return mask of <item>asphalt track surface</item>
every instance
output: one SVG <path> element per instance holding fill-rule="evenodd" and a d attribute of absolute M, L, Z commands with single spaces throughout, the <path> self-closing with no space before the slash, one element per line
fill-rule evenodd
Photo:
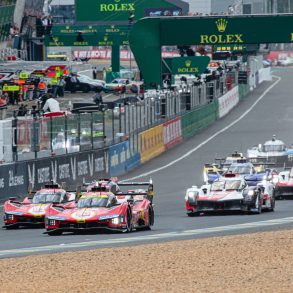
<path fill-rule="evenodd" d="M 202 170 L 204 163 L 212 162 L 215 157 L 222 157 L 236 150 L 241 151 L 245 153 L 247 148 L 270 139 L 274 133 L 289 146 L 293 141 L 293 134 L 292 130 L 293 120 L 292 69 L 286 70 L 277 70 L 273 73 L 280 77 L 264 83 L 239 104 L 231 113 L 197 135 L 128 174 L 121 179 L 133 178 L 141 174 L 148 174 L 136 180 L 147 180 L 150 176 L 153 178 L 156 195 L 154 200 L 155 206 L 155 224 L 152 231 L 142 231 L 129 234 L 115 233 L 82 234 L 77 235 L 67 234 L 57 237 L 51 237 L 43 234 L 43 229 L 0 230 L 0 258 L 69 250 L 78 250 L 99 247 L 110 247 L 154 242 L 236 234 L 286 228 L 290 230 L 293 226 L 293 200 L 277 201 L 275 212 L 265 212 L 260 215 L 250 215 L 237 213 L 229 214 L 205 215 L 194 218 L 186 217 L 184 203 L 185 190 L 192 185 L 200 185 L 202 181 Z M 4 224 L 1 218 L 0 225 Z"/>

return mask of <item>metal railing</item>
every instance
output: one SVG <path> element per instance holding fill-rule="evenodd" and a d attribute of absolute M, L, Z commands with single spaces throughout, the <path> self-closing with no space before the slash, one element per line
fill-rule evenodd
<path fill-rule="evenodd" d="M 144 99 L 138 99 L 133 103 L 121 104 L 117 105 L 112 109 L 97 112 L 76 114 L 72 114 L 56 117 L 44 117 L 36 115 L 25 117 L 15 117 L 12 126 L 14 130 L 14 138 L 13 147 L 14 161 L 34 159 L 51 156 L 62 155 L 82 151 L 103 148 L 122 141 L 130 137 L 136 142 L 138 149 L 138 134 L 147 129 L 190 111 L 193 109 L 211 102 L 223 95 L 232 87 L 238 83 L 238 74 L 232 72 L 230 77 L 223 76 L 209 82 L 197 85 L 181 85 L 176 90 L 150 91 L 144 95 Z"/>

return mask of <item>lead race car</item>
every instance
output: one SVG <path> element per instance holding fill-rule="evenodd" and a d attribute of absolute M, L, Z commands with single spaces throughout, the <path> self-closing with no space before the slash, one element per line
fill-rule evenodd
<path fill-rule="evenodd" d="M 68 207 L 75 202 L 76 194 L 75 192 L 68 192 L 60 187 L 59 184 L 52 183 L 46 184 L 43 188 L 36 192 L 30 194 L 21 201 L 11 197 L 9 200 L 4 203 L 4 224 L 3 228 L 9 229 L 27 226 L 44 226 L 44 222 L 45 216 L 50 206 L 53 202 L 62 204 L 63 206 Z"/>
<path fill-rule="evenodd" d="M 46 233 L 51 236 L 60 235 L 64 232 L 75 232 L 89 230 L 106 230 L 126 232 L 130 232 L 134 229 L 150 229 L 154 222 L 154 213 L 153 206 L 149 198 L 153 196 L 153 189 L 152 182 L 147 183 L 143 182 L 135 183 L 119 183 L 120 186 L 127 186 L 140 185 L 138 186 L 148 185 L 148 189 L 129 190 L 124 193 L 119 191 L 115 194 L 109 190 L 109 186 L 104 185 L 104 181 L 91 187 L 81 195 L 75 206 L 67 207 L 60 204 L 54 204 L 50 206 L 45 221 Z"/>
<path fill-rule="evenodd" d="M 187 216 L 194 216 L 199 215 L 204 212 L 217 211 L 229 211 L 233 210 L 248 211 L 259 214 L 265 209 L 273 211 L 275 207 L 274 188 L 273 184 L 267 180 L 264 180 L 256 186 L 248 186 L 244 178 L 237 176 L 234 174 L 226 174 L 225 176 L 218 179 L 211 184 L 204 185 L 200 187 L 194 186 L 187 189 L 185 197 Z"/>

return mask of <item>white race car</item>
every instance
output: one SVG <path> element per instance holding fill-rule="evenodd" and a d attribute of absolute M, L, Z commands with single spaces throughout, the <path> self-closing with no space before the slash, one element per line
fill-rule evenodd
<path fill-rule="evenodd" d="M 218 179 L 211 184 L 204 185 L 200 187 L 194 186 L 187 189 L 185 198 L 187 215 L 190 216 L 195 216 L 204 212 L 215 211 L 229 211 L 233 210 L 248 211 L 259 214 L 265 209 L 273 211 L 275 206 L 274 186 L 270 181 L 264 180 L 256 186 L 248 186 L 244 178 L 240 176 L 236 176 L 235 174 L 226 174 L 225 176 Z"/>

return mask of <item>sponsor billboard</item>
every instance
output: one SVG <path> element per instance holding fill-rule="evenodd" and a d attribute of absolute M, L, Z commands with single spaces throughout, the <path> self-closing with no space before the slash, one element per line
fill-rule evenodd
<path fill-rule="evenodd" d="M 108 166 L 107 161 L 108 157 L 106 152 L 103 150 L 98 150 L 96 151 L 73 154 L 37 160 L 27 163 L 28 182 L 33 190 L 40 188 L 46 183 L 52 181 L 56 182 L 60 184 L 64 182 L 67 188 L 73 189 L 85 182 L 90 182 L 95 179 L 108 177 Z"/>
<path fill-rule="evenodd" d="M 122 22 L 128 22 L 128 18 L 131 12 L 134 12 L 134 20 L 138 20 L 146 16 L 177 16 L 188 12 L 188 5 L 186 2 L 179 0 L 176 1 L 176 5 L 172 3 L 175 1 L 161 0 L 135 1 L 136 0 L 87 0 L 87 5 L 84 5 L 84 1 L 80 0 L 76 0 L 76 18 L 77 22 L 94 22 L 98 21 L 107 22 L 119 21 Z"/>
<path fill-rule="evenodd" d="M 109 170 L 110 176 L 118 176 L 126 172 L 126 167 L 127 159 L 129 156 L 129 146 L 128 142 L 124 142 L 110 146 L 108 155 L 109 161 Z"/>
<path fill-rule="evenodd" d="M 20 195 L 23 195 L 27 193 L 27 182 L 28 180 L 26 167 L 26 163 L 22 162 L 22 163 L 9 164 L 0 166 L 0 200 L 9 198 L 10 197 L 16 197 Z"/>
<path fill-rule="evenodd" d="M 219 111 L 219 118 L 220 118 L 224 116 L 231 111 L 231 109 L 235 107 L 238 104 L 239 100 L 239 91 L 238 86 L 237 86 L 228 92 L 223 96 L 218 99 Z"/>
<path fill-rule="evenodd" d="M 141 163 L 143 163 L 159 155 L 165 151 L 164 138 L 164 128 L 163 124 L 150 129 L 140 133 L 140 149 Z"/>
<path fill-rule="evenodd" d="M 164 123 L 164 144 L 166 149 L 168 149 L 182 141 L 182 136 L 181 121 L 181 117 L 177 117 L 177 118 L 170 120 Z"/>
<path fill-rule="evenodd" d="M 109 147 L 108 157 L 109 161 L 109 172 L 110 176 L 119 176 L 136 167 L 140 164 L 140 154 L 136 152 L 134 148 L 132 147 L 133 143 L 133 141 L 132 140 L 128 140 L 115 145 Z"/>

